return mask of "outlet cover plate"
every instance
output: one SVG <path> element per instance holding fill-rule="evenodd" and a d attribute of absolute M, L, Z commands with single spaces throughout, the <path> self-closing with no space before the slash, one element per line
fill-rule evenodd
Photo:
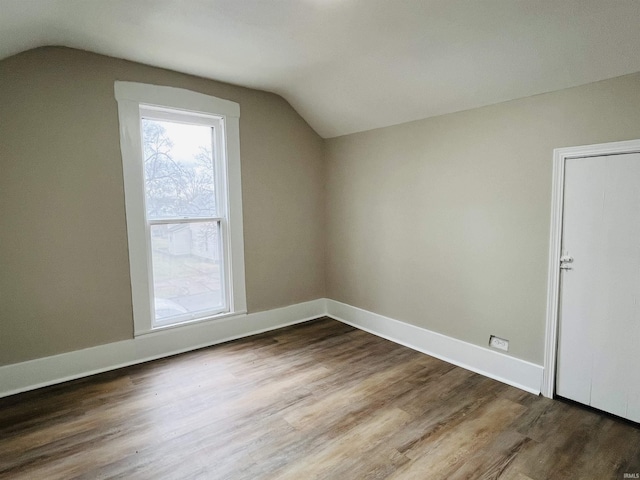
<path fill-rule="evenodd" d="M 490 336 L 489 345 L 491 347 L 505 351 L 508 351 L 509 347 L 509 341 L 505 339 L 500 338 L 493 335 Z"/>

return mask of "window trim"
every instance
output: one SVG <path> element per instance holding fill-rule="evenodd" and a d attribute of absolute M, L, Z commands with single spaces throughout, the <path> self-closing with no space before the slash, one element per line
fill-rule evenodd
<path fill-rule="evenodd" d="M 198 322 L 210 321 L 247 313 L 245 278 L 239 133 L 240 107 L 235 102 L 183 89 L 131 82 L 115 81 L 114 88 L 118 109 L 120 140 L 123 168 L 125 201 L 134 322 L 134 337 L 170 328 L 179 328 Z M 153 326 L 154 313 L 152 309 L 153 286 L 150 279 L 151 267 L 151 253 L 147 228 L 145 207 L 144 174 L 142 160 L 141 118 L 145 109 L 160 110 L 164 109 L 183 111 L 194 117 L 200 115 L 220 118 L 223 126 L 221 152 L 224 156 L 226 195 L 228 250 L 225 254 L 228 273 L 227 291 L 229 311 L 219 314 L 171 325 Z"/>

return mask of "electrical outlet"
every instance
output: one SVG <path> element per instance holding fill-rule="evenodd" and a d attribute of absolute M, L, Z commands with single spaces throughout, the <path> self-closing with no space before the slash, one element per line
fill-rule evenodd
<path fill-rule="evenodd" d="M 509 341 L 505 339 L 500 338 L 493 335 L 490 336 L 489 345 L 491 347 L 506 351 L 508 351 L 509 347 Z"/>

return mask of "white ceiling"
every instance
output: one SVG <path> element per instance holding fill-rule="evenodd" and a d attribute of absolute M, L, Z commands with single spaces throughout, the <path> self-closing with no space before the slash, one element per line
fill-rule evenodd
<path fill-rule="evenodd" d="M 0 0 L 0 59 L 37 46 L 59 45 L 77 48 L 278 93 L 288 100 L 322 137 L 331 137 L 471 108 L 640 71 L 640 0 Z"/>

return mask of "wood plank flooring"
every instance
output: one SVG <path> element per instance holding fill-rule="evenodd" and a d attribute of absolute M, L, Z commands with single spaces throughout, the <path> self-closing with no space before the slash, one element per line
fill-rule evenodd
<path fill-rule="evenodd" d="M 622 479 L 640 472 L 640 427 L 572 404 L 537 397 L 329 319 L 320 320 L 140 365 L 18 395 L 0 400 L 0 479 L 84 479 L 107 478 L 146 479 L 494 479 Z"/>

